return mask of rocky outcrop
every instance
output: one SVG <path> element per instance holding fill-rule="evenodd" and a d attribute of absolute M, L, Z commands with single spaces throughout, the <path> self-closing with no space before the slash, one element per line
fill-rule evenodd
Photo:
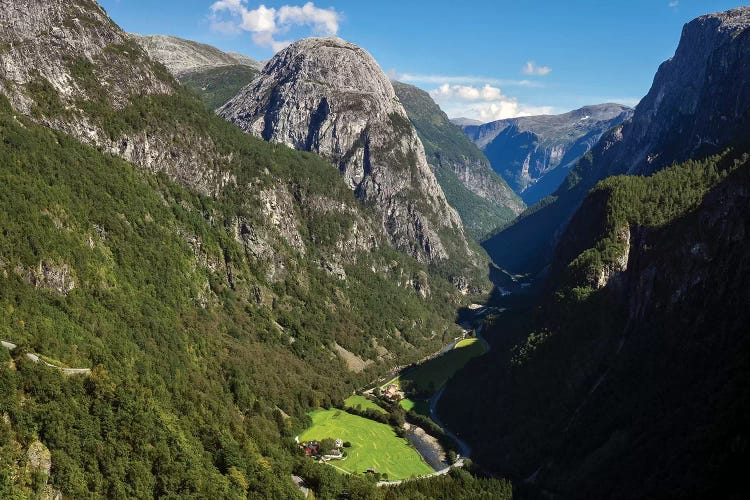
<path fill-rule="evenodd" d="M 224 52 L 212 46 L 168 35 L 144 35 L 132 34 L 131 36 L 144 48 L 151 58 L 164 64 L 170 72 L 178 78 L 189 73 L 214 68 L 239 65 L 248 66 L 260 71 L 263 64 L 241 54 Z"/>
<path fill-rule="evenodd" d="M 501 120 L 480 125 L 468 125 L 463 128 L 468 137 L 482 149 L 489 159 L 493 167 L 528 204 L 533 204 L 550 194 L 558 187 L 577 160 L 595 145 L 603 133 L 626 120 L 633 114 L 630 108 L 617 104 L 603 104 L 586 107 L 563 114 L 525 117 Z"/>
<path fill-rule="evenodd" d="M 525 208 L 524 204 L 502 178 L 494 172 L 484 154 L 466 137 L 458 126 L 452 123 L 427 92 L 413 86 L 394 81 L 392 83 L 397 96 L 403 105 L 424 146 L 428 162 L 436 173 L 437 179 L 446 195 L 448 201 L 459 213 L 465 226 L 475 238 L 480 239 L 500 226 L 509 222 Z"/>
<path fill-rule="evenodd" d="M 446 260 L 450 258 L 475 261 L 478 257 L 468 248 L 458 214 L 448 204 L 426 160 L 424 149 L 388 79 L 372 57 L 364 50 L 343 40 L 332 38 L 315 38 L 299 41 L 277 54 L 265 67 L 260 77 L 218 111 L 221 115 L 248 133 L 301 150 L 315 151 L 339 168 L 346 182 L 361 201 L 375 206 L 381 218 L 383 231 L 388 234 L 393 245 L 424 262 Z"/>
<path fill-rule="evenodd" d="M 76 282 L 73 271 L 68 264 L 58 264 L 41 261 L 36 267 L 27 269 L 20 266 L 16 267 L 16 274 L 34 287 L 48 290 L 59 295 L 67 296 L 76 286 Z"/>
<path fill-rule="evenodd" d="M 51 471 L 52 463 L 50 450 L 40 441 L 34 441 L 27 450 L 27 455 L 30 467 L 48 477 Z"/>
<path fill-rule="evenodd" d="M 103 9 L 93 0 L 83 0 L 72 2 L 58 0 L 48 1 L 32 0 L 25 2 L 2 0 L 0 4 L 0 39 L 4 42 L 0 48 L 0 90 L 10 98 L 16 109 L 29 113 L 34 102 L 27 92 L 29 85 L 46 80 L 59 95 L 65 105 L 86 96 L 86 91 L 73 75 L 72 63 L 85 59 L 89 61 L 106 60 L 107 64 L 100 66 L 98 78 L 106 82 L 106 93 L 113 102 L 121 104 L 131 95 L 170 94 L 173 90 L 171 82 L 165 81 L 157 69 L 145 61 L 139 73 L 132 72 L 133 61 L 143 56 L 137 45 L 132 43 L 128 35 L 119 30 L 109 19 Z"/>
<path fill-rule="evenodd" d="M 84 142 L 117 155 L 149 171 L 164 172 L 180 183 L 207 194 L 214 194 L 235 181 L 224 167 L 229 160 L 218 155 L 212 141 L 197 131 L 187 128 L 178 133 L 161 123 L 155 123 L 147 130 L 129 130 L 125 127 L 112 128 L 113 118 L 108 110 L 119 112 L 140 98 L 173 95 L 178 84 L 160 65 L 153 62 L 138 44 L 111 21 L 95 0 L 69 2 L 61 0 L 20 2 L 16 0 L 1 0 L 0 9 L 0 93 L 6 96 L 15 110 L 51 128 L 65 132 Z"/>

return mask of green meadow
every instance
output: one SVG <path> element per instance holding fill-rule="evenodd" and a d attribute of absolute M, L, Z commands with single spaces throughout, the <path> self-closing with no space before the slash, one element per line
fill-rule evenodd
<path fill-rule="evenodd" d="M 434 471 L 422 458 L 406 439 L 398 437 L 390 426 L 351 414 L 339 409 L 321 409 L 311 413 L 313 425 L 298 437 L 301 442 L 330 438 L 335 439 L 339 438 L 351 443 L 351 447 L 344 450 L 349 454 L 344 460 L 330 462 L 333 465 L 350 473 L 362 473 L 371 467 L 378 472 L 387 474 L 389 480 L 398 480 L 432 473 Z"/>
<path fill-rule="evenodd" d="M 344 401 L 344 405 L 348 408 L 357 409 L 364 411 L 369 409 L 374 410 L 378 412 L 383 414 L 387 414 L 388 412 L 377 404 L 364 396 L 355 395 L 348 398 Z"/>

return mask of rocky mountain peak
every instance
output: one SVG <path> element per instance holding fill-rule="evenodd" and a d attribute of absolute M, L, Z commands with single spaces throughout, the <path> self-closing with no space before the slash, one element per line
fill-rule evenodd
<path fill-rule="evenodd" d="M 297 149 L 317 152 L 336 166 L 359 199 L 374 204 L 382 218 L 382 227 L 395 247 L 423 261 L 441 261 L 453 258 L 478 265 L 478 257 L 469 249 L 459 217 L 454 209 L 449 206 L 432 170 L 427 163 L 424 148 L 388 78 L 371 55 L 362 48 L 338 38 L 309 38 L 297 42 L 278 53 L 264 68 L 261 75 L 218 111 L 221 115 L 245 131 L 269 141 L 281 143 Z"/>
<path fill-rule="evenodd" d="M 372 56 L 365 50 L 340 38 L 330 37 L 326 38 L 309 38 L 298 41 L 279 53 L 269 64 L 264 73 L 280 81 L 308 78 L 315 82 L 327 85 L 339 92 L 351 92 L 363 95 L 369 95 L 375 98 L 391 100 L 395 98 L 395 93 L 389 80 Z"/>
<path fill-rule="evenodd" d="M 739 8 L 731 9 L 726 11 L 714 13 L 702 16 L 689 23 L 688 26 L 709 23 L 719 23 L 716 30 L 720 32 L 737 33 L 745 30 L 750 27 L 750 6 L 744 6 Z"/>

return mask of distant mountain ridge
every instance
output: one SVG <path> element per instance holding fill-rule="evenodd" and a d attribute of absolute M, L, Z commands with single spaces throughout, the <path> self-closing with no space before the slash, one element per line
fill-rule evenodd
<path fill-rule="evenodd" d="M 464 125 L 463 130 L 472 141 L 483 150 L 496 172 L 500 174 L 527 204 L 533 204 L 553 192 L 558 187 L 577 160 L 596 144 L 603 133 L 632 116 L 632 109 L 622 105 L 609 103 L 584 107 L 564 114 L 534 116 L 505 119 L 479 125 Z"/>
<path fill-rule="evenodd" d="M 475 238 L 480 239 L 515 218 L 525 207 L 520 199 L 500 176 L 494 172 L 485 156 L 463 133 L 460 127 L 451 122 L 445 114 L 433 100 L 428 93 L 414 86 L 393 81 L 393 87 L 423 143 L 429 164 L 434 168 L 436 176 L 449 202 L 459 213 L 465 225 Z"/>
<path fill-rule="evenodd" d="M 215 47 L 167 35 L 131 35 L 141 45 L 151 58 L 163 64 L 171 74 L 185 86 L 200 96 L 210 110 L 217 109 L 237 94 L 238 91 L 257 77 L 263 64 L 244 55 L 232 52 L 224 52 Z"/>
<path fill-rule="evenodd" d="M 485 122 L 479 120 L 462 117 L 457 118 L 453 118 L 449 120 L 456 125 L 461 127 L 468 126 L 475 126 L 484 124 Z"/>
<path fill-rule="evenodd" d="M 212 46 L 189 40 L 167 35 L 148 35 L 132 34 L 131 36 L 144 48 L 151 58 L 164 64 L 170 72 L 178 78 L 189 72 L 202 71 L 208 69 L 229 66 L 240 65 L 247 66 L 259 71 L 264 64 L 242 54 L 224 52 Z"/>

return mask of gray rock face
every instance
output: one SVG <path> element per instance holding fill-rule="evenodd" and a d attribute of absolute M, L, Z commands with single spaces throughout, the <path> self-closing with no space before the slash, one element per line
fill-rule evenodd
<path fill-rule="evenodd" d="M 513 189 L 520 194 L 526 203 L 532 204 L 550 194 L 558 187 L 577 160 L 594 146 L 602 134 L 632 116 L 632 109 L 618 104 L 602 104 L 589 106 L 560 115 L 547 115 L 506 119 L 480 125 L 468 125 L 463 127 L 465 132 L 486 154 L 496 172 L 503 176 Z"/>
<path fill-rule="evenodd" d="M 299 41 L 276 55 L 264 68 L 261 76 L 218 111 L 221 115 L 248 133 L 301 150 L 315 151 L 339 168 L 347 183 L 360 199 L 375 206 L 382 217 L 382 227 L 396 247 L 423 261 L 445 260 L 450 257 L 477 258 L 468 248 L 458 214 L 448 204 L 425 158 L 424 149 L 388 79 L 372 57 L 364 50 L 343 40 L 332 38 L 313 38 Z"/>
<path fill-rule="evenodd" d="M 28 109 L 31 104 L 14 86 L 23 86 L 41 78 L 48 80 L 64 99 L 82 95 L 82 90 L 71 74 L 70 63 L 76 57 L 86 58 L 90 61 L 106 55 L 108 48 L 116 46 L 127 52 L 129 37 L 114 26 L 98 4 L 91 0 L 75 2 L 29 0 L 25 2 L 14 0 L 0 0 L 0 39 L 4 42 L 0 48 L 0 89 L 21 109 Z M 116 73 L 121 69 L 114 56 L 111 67 L 102 68 L 103 73 L 99 78 L 116 80 L 118 84 L 107 89 L 113 100 L 121 102 L 127 96 L 137 92 L 141 95 L 168 94 L 173 91 L 168 82 L 164 82 L 150 67 L 137 75 L 126 75 L 132 78 L 124 78 Z M 137 58 L 138 53 L 125 54 Z"/>
<path fill-rule="evenodd" d="M 247 56 L 241 54 L 224 52 L 214 47 L 196 42 L 166 35 L 144 35 L 132 34 L 131 36 L 144 48 L 151 58 L 164 64 L 170 72 L 178 78 L 187 73 L 212 68 L 237 65 L 244 65 L 260 70 L 263 64 Z"/>
<path fill-rule="evenodd" d="M 632 120 L 622 128 L 622 144 L 614 145 L 606 156 L 607 173 L 649 174 L 675 162 L 716 152 L 731 144 L 750 130 L 750 6 L 703 16 L 685 25 L 680 42 L 674 56 L 660 66 L 651 89 L 637 107 Z"/>
<path fill-rule="evenodd" d="M 0 93 L 6 95 L 14 109 L 48 127 L 65 132 L 86 143 L 110 152 L 150 171 L 164 172 L 182 184 L 207 194 L 215 193 L 235 180 L 217 165 L 221 163 L 212 140 L 186 129 L 180 137 L 169 130 L 158 130 L 158 123 L 148 131 L 122 132 L 114 136 L 104 128 L 101 118 L 89 105 L 93 100 L 119 111 L 141 96 L 172 95 L 178 84 L 159 65 L 155 64 L 135 41 L 116 26 L 94 0 L 67 1 L 63 0 L 0 0 Z"/>

